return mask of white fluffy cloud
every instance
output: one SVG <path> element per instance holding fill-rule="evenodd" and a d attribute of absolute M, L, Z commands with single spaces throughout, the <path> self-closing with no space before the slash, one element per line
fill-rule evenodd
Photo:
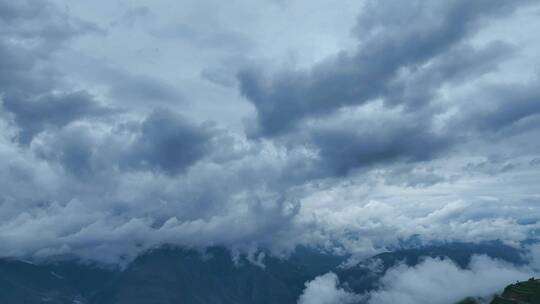
<path fill-rule="evenodd" d="M 298 301 L 298 304 L 341 304 L 354 303 L 358 298 L 358 296 L 346 291 L 342 288 L 339 287 L 339 280 L 336 274 L 331 272 L 317 277 L 313 280 L 306 283 L 306 288 Z"/>
<path fill-rule="evenodd" d="M 371 304 L 391 304 L 395 303 L 412 304 L 453 304 L 467 297 L 475 297 L 488 299 L 500 292 L 508 285 L 516 281 L 522 281 L 534 276 L 538 276 L 540 269 L 538 262 L 540 255 L 540 245 L 530 246 L 528 251 L 529 263 L 523 266 L 518 266 L 485 256 L 473 256 L 469 264 L 465 269 L 461 268 L 450 259 L 427 258 L 417 265 L 411 266 L 401 264 L 387 270 L 379 282 L 377 289 L 360 295 L 349 292 L 340 287 L 338 277 L 333 273 L 328 273 L 306 283 L 306 288 L 298 303 L 303 304 L 320 304 L 325 303 L 340 304 L 365 302 Z"/>
<path fill-rule="evenodd" d="M 466 269 L 462 269 L 450 260 L 428 259 L 416 266 L 410 267 L 402 265 L 388 270 L 380 282 L 381 286 L 378 290 L 369 293 L 369 303 L 386 304 L 394 303 L 413 304 L 452 304 L 470 296 L 479 297 L 489 297 L 502 291 L 505 286 L 518 280 L 526 280 L 535 274 L 531 268 L 522 268 L 483 256 L 474 256 Z"/>

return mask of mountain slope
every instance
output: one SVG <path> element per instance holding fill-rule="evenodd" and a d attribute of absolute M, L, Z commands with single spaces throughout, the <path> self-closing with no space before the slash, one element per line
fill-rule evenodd
<path fill-rule="evenodd" d="M 95 303 L 165 303 L 295 303 L 304 286 L 304 282 L 321 273 L 311 273 L 307 267 L 294 263 L 290 260 L 281 260 L 274 258 L 266 259 L 264 268 L 245 261 L 235 265 L 229 251 L 221 248 L 211 248 L 202 258 L 198 252 L 172 248 L 167 248 L 147 253 L 139 257 L 123 272 L 116 277 L 102 294 L 95 299 Z M 336 267 L 335 263 L 328 268 Z"/>
<path fill-rule="evenodd" d="M 518 282 L 510 285 L 505 288 L 503 293 L 499 296 L 495 297 L 491 303 L 492 304 L 540 304 L 540 280 L 532 278 L 527 281 L 522 282 Z"/>
<path fill-rule="evenodd" d="M 98 290 L 103 288 L 104 284 L 108 278 L 112 277 L 112 272 L 104 269 L 87 265 L 82 265 L 74 261 L 66 261 L 44 265 L 38 265 L 27 262 L 14 260 L 0 260 L 0 303 L 25 303 L 29 304 L 38 303 L 65 304 L 63 303 L 86 303 L 86 298 L 90 295 Z"/>
<path fill-rule="evenodd" d="M 124 269 L 105 269 L 96 265 L 82 264 L 66 259 L 40 264 L 11 260 L 0 260 L 0 303 L 105 304 L 154 304 L 181 303 L 185 304 L 222 303 L 294 304 L 305 289 L 305 283 L 322 274 L 332 271 L 337 274 L 344 287 L 359 294 L 374 287 L 386 270 L 401 262 L 414 265 L 420 262 L 424 256 L 436 257 L 447 256 L 464 267 L 473 254 L 484 254 L 518 264 L 522 262 L 519 251 L 497 242 L 478 244 L 452 243 L 384 253 L 375 256 L 354 267 L 344 268 L 338 266 L 348 257 L 331 255 L 307 248 L 300 248 L 285 260 L 267 255 L 262 266 L 249 262 L 246 257 L 234 258 L 228 250 L 219 247 L 209 248 L 204 252 L 167 246 L 149 251 L 137 258 Z M 368 265 L 378 264 L 376 269 Z"/>

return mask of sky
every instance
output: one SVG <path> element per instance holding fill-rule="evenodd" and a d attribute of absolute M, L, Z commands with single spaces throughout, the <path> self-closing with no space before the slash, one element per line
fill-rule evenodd
<path fill-rule="evenodd" d="M 478 241 L 498 239 L 515 247 L 540 233 L 540 40 L 535 38 L 540 29 L 540 4 L 529 0 L 374 1 L 285 0 L 179 1 L 71 0 L 0 0 L 0 245 L 0 257 L 48 257 L 67 254 L 107 263 L 127 262 L 146 249 L 167 243 L 198 248 L 217 245 L 252 254 L 261 248 L 283 256 L 301 244 L 362 258 L 411 242 Z"/>

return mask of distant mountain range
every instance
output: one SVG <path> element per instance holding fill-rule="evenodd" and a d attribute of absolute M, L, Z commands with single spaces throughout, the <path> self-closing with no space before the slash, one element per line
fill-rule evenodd
<path fill-rule="evenodd" d="M 244 257 L 234 261 L 229 251 L 224 248 L 216 247 L 207 249 L 204 254 L 197 251 L 170 246 L 166 246 L 149 251 L 137 258 L 123 269 L 109 268 L 94 264 L 84 263 L 74 260 L 58 259 L 37 264 L 15 259 L 0 259 L 0 304 L 35 304 L 39 303 L 60 304 L 188 304 L 192 303 L 203 304 L 248 304 L 295 304 L 305 288 L 305 283 L 322 274 L 333 271 L 352 292 L 362 293 L 375 287 L 380 276 L 388 269 L 400 262 L 415 266 L 424 257 L 448 257 L 461 266 L 467 265 L 472 255 L 483 254 L 517 264 L 524 263 L 519 250 L 497 242 L 487 242 L 479 244 L 459 243 L 443 244 L 383 253 L 366 260 L 353 267 L 339 267 L 348 256 L 337 256 L 311 249 L 299 248 L 287 260 L 268 256 L 264 260 L 264 265 L 257 265 L 250 262 Z M 378 260 L 377 272 L 371 265 Z"/>

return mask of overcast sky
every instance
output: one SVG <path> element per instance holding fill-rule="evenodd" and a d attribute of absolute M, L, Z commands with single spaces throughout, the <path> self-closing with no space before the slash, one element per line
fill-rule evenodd
<path fill-rule="evenodd" d="M 281 254 L 299 245 L 312 245 L 361 257 L 387 250 L 407 241 L 475 241 L 500 239 L 512 245 L 537 236 L 540 230 L 540 38 L 540 7 L 536 1 L 516 0 L 387 1 L 273 0 L 181 0 L 130 1 L 120 0 L 0 0 L 0 256 L 49 256 L 66 253 L 111 263 L 134 257 L 139 251 L 164 243 L 192 246 L 224 245 L 249 252 L 262 247 Z"/>

